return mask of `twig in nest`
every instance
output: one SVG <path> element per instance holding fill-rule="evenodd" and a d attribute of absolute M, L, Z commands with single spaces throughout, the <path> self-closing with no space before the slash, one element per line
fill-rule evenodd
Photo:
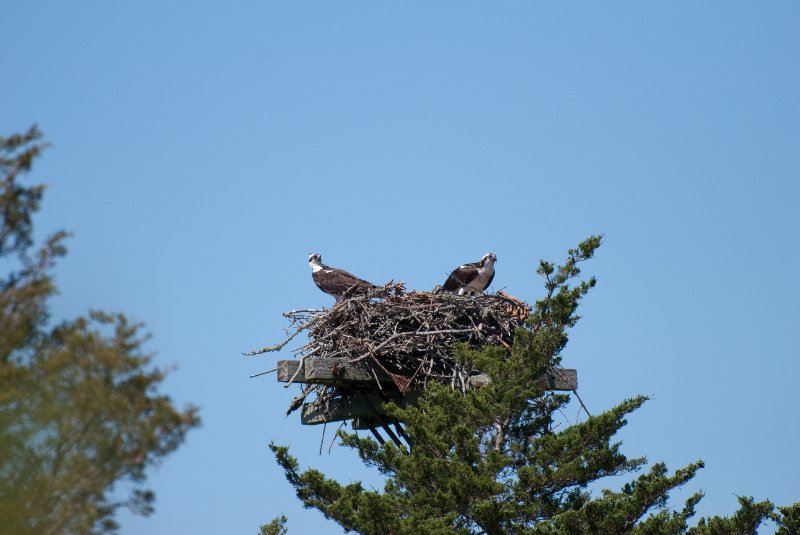
<path fill-rule="evenodd" d="M 313 390 L 312 388 L 306 387 L 300 394 L 291 401 L 289 406 L 287 410 L 287 416 L 292 412 L 302 406 L 302 405 L 306 398 Z"/>
<path fill-rule="evenodd" d="M 292 384 L 299 374 L 300 372 L 304 370 L 305 360 L 305 359 L 309 357 L 302 357 L 301 360 L 300 364 L 297 369 L 293 375 L 284 387 L 284 388 L 288 388 Z"/>
<path fill-rule="evenodd" d="M 284 317 L 292 319 L 299 316 L 306 316 L 315 314 L 323 311 L 326 309 L 295 309 L 297 310 L 287 311 L 282 314 Z"/>
<path fill-rule="evenodd" d="M 312 319 L 301 325 L 281 343 L 265 347 L 258 350 L 247 352 L 241 353 L 246 356 L 252 356 L 269 352 L 279 351 L 301 332 L 311 327 L 321 316 L 314 316 Z"/>
<path fill-rule="evenodd" d="M 277 371 L 279 369 L 277 368 L 272 368 L 272 369 L 261 372 L 254 374 L 250 375 L 250 378 L 252 378 L 260 376 Z"/>

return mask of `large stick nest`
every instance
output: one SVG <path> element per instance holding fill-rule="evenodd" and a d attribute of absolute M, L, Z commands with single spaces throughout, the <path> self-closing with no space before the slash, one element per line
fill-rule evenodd
<path fill-rule="evenodd" d="M 294 311 L 283 314 L 292 321 L 287 331 L 290 336 L 284 343 L 264 350 L 278 350 L 301 331 L 307 330 L 309 342 L 293 351 L 298 357 L 336 359 L 346 363 L 361 363 L 375 374 L 379 370 L 391 376 L 401 393 L 415 387 L 423 387 L 429 380 L 449 384 L 454 388 L 465 389 L 470 375 L 476 372 L 454 358 L 454 346 L 461 343 L 476 348 L 488 345 L 511 346 L 517 328 L 523 325 L 531 310 L 529 305 L 503 292 L 473 296 L 461 296 L 448 293 L 406 292 L 402 283 L 390 283 L 364 294 L 339 300 L 331 309 Z M 343 393 L 340 388 L 309 385 L 292 404 L 290 411 L 295 408 L 314 390 L 319 397 L 334 397 Z M 376 380 L 375 389 L 380 388 Z"/>

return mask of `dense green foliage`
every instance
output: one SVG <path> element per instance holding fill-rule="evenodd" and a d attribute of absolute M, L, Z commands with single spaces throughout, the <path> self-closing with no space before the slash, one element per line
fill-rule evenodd
<path fill-rule="evenodd" d="M 304 506 L 317 509 L 349 531 L 375 535 L 458 534 L 666 534 L 689 533 L 699 535 L 752 533 L 769 516 L 778 523 L 782 533 L 796 533 L 799 504 L 773 512 L 773 504 L 742 498 L 740 510 L 731 518 L 700 519 L 694 528 L 687 525 L 703 493 L 693 494 L 679 511 L 666 507 L 670 491 L 687 483 L 704 464 L 700 460 L 670 474 L 665 464 L 655 464 L 618 491 L 589 492 L 589 486 L 604 477 L 643 471 L 645 458 L 628 459 L 611 439 L 626 422 L 626 416 L 646 402 L 644 396 L 626 400 L 613 409 L 560 430 L 554 425 L 571 396 L 546 392 L 535 382 L 549 367 L 560 364 L 560 354 L 568 341 L 568 330 L 576 324 L 578 303 L 595 284 L 595 279 L 580 280 L 579 264 L 592 257 L 602 241 L 594 235 L 569 252 L 565 264 L 558 266 L 542 260 L 537 271 L 545 279 L 545 296 L 536 303 L 525 328 L 518 331 L 512 348 L 488 347 L 479 351 L 463 347 L 457 350 L 458 357 L 470 362 L 493 379 L 487 385 L 465 394 L 443 386 L 431 386 L 416 407 L 389 407 L 390 414 L 402 421 L 413 444 L 410 453 L 388 441 L 384 446 L 355 434 L 341 433 L 344 444 L 356 451 L 365 465 L 376 468 L 387 478 L 383 492 L 364 489 L 359 482 L 343 485 L 312 468 L 303 472 L 286 447 L 270 445 Z"/>
<path fill-rule="evenodd" d="M 188 430 L 200 424 L 195 408 L 175 409 L 169 398 L 157 392 L 166 372 L 151 366 L 151 356 L 141 350 L 147 337 L 141 333 L 141 326 L 129 323 L 124 315 L 99 312 L 51 326 L 47 301 L 56 291 L 51 274 L 56 259 L 66 253 L 63 243 L 67 233 L 59 232 L 48 238 L 40 248 L 34 248 L 33 216 L 40 207 L 44 185 L 25 186 L 20 182 L 45 146 L 40 141 L 40 134 L 34 127 L 28 132 L 0 139 L 0 267 L 0 420 L 0 533 L 9 535 L 88 534 L 115 532 L 114 511 L 125 506 L 140 514 L 151 512 L 154 494 L 143 486 L 146 468 L 181 445 Z M 130 491 L 126 497 L 114 484 L 125 482 Z"/>
<path fill-rule="evenodd" d="M 287 520 L 286 516 L 282 515 L 272 520 L 269 524 L 266 524 L 261 526 L 259 535 L 285 535 L 288 533 L 288 529 L 285 527 Z"/>

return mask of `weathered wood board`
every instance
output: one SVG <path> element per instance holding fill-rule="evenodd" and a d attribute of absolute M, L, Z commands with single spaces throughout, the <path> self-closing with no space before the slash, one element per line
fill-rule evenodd
<path fill-rule="evenodd" d="M 577 370 L 573 369 L 549 369 L 546 375 L 539 380 L 544 388 L 551 391 L 570 391 L 577 390 L 578 386 L 577 377 Z"/>
<path fill-rule="evenodd" d="M 315 402 L 304 404 L 301 413 L 301 423 L 305 425 L 314 425 L 357 418 L 372 418 L 383 414 L 381 409 L 384 401 L 377 393 L 366 392 L 323 402 Z M 415 402 L 421 393 L 417 391 L 411 391 L 404 396 L 397 392 L 388 398 L 401 406 Z"/>
<path fill-rule="evenodd" d="M 288 382 L 351 386 L 355 384 L 375 383 L 376 379 L 383 384 L 393 384 L 393 379 L 387 374 L 380 370 L 375 370 L 375 375 L 365 366 L 359 363 L 349 364 L 336 359 L 306 358 L 303 363 L 304 369 L 298 372 L 301 360 L 282 360 L 278 362 L 277 378 L 278 382 Z M 573 369 L 551 369 L 540 381 L 545 389 L 556 391 L 571 391 L 577 389 L 577 371 Z M 490 380 L 486 375 L 482 374 L 470 378 L 470 384 L 478 387 Z"/>
<path fill-rule="evenodd" d="M 293 382 L 335 385 L 350 385 L 354 383 L 375 383 L 377 378 L 380 383 L 393 384 L 392 378 L 381 370 L 375 370 L 375 375 L 366 367 L 358 363 L 348 364 L 336 359 L 328 359 L 306 358 L 303 363 L 304 369 L 295 376 L 300 364 L 300 360 L 279 360 L 277 373 L 279 382 L 288 382 L 295 377 Z"/>
<path fill-rule="evenodd" d="M 373 417 L 361 417 L 352 419 L 351 426 L 352 430 L 368 430 L 372 428 L 376 428 L 380 426 L 380 422 L 377 418 Z"/>

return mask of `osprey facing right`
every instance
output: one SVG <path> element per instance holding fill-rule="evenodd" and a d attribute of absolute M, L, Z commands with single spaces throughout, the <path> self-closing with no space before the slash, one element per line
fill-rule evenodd
<path fill-rule="evenodd" d="M 479 262 L 464 264 L 455 269 L 449 276 L 443 286 L 443 290 L 460 295 L 471 295 L 477 293 L 482 293 L 491 283 L 494 277 L 494 264 L 497 260 L 495 253 L 488 253 L 483 256 Z"/>
<path fill-rule="evenodd" d="M 312 277 L 316 285 L 324 292 L 335 297 L 337 301 L 346 295 L 351 296 L 365 293 L 376 286 L 355 276 L 348 272 L 337 268 L 332 268 L 321 263 L 321 255 L 317 253 L 313 253 L 309 255 L 309 265 L 312 270 Z"/>

